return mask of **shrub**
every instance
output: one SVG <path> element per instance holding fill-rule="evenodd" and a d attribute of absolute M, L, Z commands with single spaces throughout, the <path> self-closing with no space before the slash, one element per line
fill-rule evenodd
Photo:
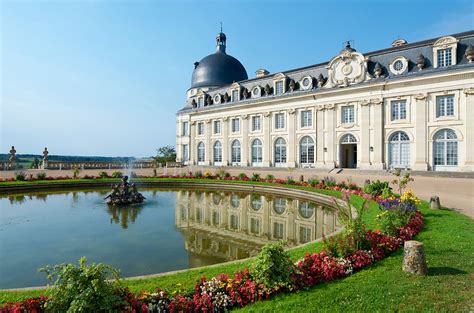
<path fill-rule="evenodd" d="M 329 238 L 323 237 L 323 249 L 329 256 L 336 257 L 345 257 L 350 254 L 357 250 L 356 245 L 352 236 L 348 236 L 346 233 L 341 233 L 330 237 Z"/>
<path fill-rule="evenodd" d="M 268 174 L 265 179 L 265 180 L 269 181 L 273 181 L 275 179 L 274 175 L 270 174 Z"/>
<path fill-rule="evenodd" d="M 323 180 L 324 184 L 329 187 L 333 187 L 336 186 L 336 182 L 335 178 L 326 176 Z"/>
<path fill-rule="evenodd" d="M 293 264 L 288 254 L 283 247 L 283 242 L 271 244 L 265 245 L 253 264 L 252 270 L 252 274 L 257 284 L 263 284 L 269 288 L 290 287 L 291 283 L 291 277 L 295 269 Z"/>
<path fill-rule="evenodd" d="M 310 179 L 309 182 L 312 187 L 314 187 L 320 183 L 321 182 L 317 179 Z"/>
<path fill-rule="evenodd" d="M 295 180 L 292 179 L 292 177 L 287 177 L 286 181 L 285 183 L 289 185 L 292 185 L 296 183 Z"/>
<path fill-rule="evenodd" d="M 80 171 L 80 169 L 78 168 L 74 168 L 73 171 L 73 178 L 76 179 L 78 178 Z"/>
<path fill-rule="evenodd" d="M 109 176 L 107 172 L 103 171 L 102 171 L 99 173 L 99 177 L 102 178 L 109 178 Z"/>
<path fill-rule="evenodd" d="M 260 174 L 256 173 L 253 173 L 251 179 L 251 181 L 260 181 Z"/>
<path fill-rule="evenodd" d="M 376 196 L 382 195 L 385 189 L 391 189 L 389 186 L 389 182 L 382 182 L 379 180 L 376 181 L 371 183 L 365 184 L 364 189 L 363 188 L 364 193 L 370 194 L 375 197 Z"/>
<path fill-rule="evenodd" d="M 194 174 L 195 177 L 198 178 L 202 178 L 203 176 L 203 175 L 202 171 L 196 171 Z"/>
<path fill-rule="evenodd" d="M 36 176 L 38 180 L 42 180 L 46 179 L 46 173 L 42 172 L 39 173 L 38 172 Z"/>
<path fill-rule="evenodd" d="M 112 177 L 115 178 L 121 178 L 123 177 L 123 173 L 119 171 L 115 171 L 112 173 Z"/>
<path fill-rule="evenodd" d="M 248 179 L 248 177 L 245 173 L 242 173 L 238 174 L 239 181 L 240 180 L 244 180 Z"/>
<path fill-rule="evenodd" d="M 25 172 L 21 171 L 16 171 L 18 172 L 15 172 L 14 176 L 16 181 L 24 181 L 26 180 L 26 176 Z"/>
<path fill-rule="evenodd" d="M 409 182 L 414 181 L 414 180 L 410 175 L 410 171 L 406 171 L 402 172 L 399 168 L 391 172 L 396 178 L 391 182 L 396 185 L 397 185 L 400 196 L 403 192 L 403 191 L 407 186 Z"/>
<path fill-rule="evenodd" d="M 47 304 L 48 310 L 55 312 L 113 311 L 114 305 L 121 302 L 120 298 L 114 291 L 120 277 L 118 270 L 106 265 L 100 263 L 96 264 L 86 265 L 87 259 L 83 256 L 79 261 L 79 267 L 72 264 L 62 264 L 48 267 L 39 270 L 46 273 L 49 280 L 54 281 L 54 285 L 49 290 L 50 296 L 50 300 Z"/>

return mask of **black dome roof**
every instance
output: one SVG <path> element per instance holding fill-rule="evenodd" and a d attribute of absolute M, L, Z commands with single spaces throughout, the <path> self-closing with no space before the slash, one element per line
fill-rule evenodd
<path fill-rule="evenodd" d="M 191 88 L 202 87 L 215 87 L 229 84 L 235 81 L 239 81 L 249 79 L 246 71 L 242 64 L 235 58 L 226 54 L 225 49 L 226 36 L 221 32 L 216 36 L 217 44 L 217 52 L 207 56 L 197 63 L 192 75 Z"/>

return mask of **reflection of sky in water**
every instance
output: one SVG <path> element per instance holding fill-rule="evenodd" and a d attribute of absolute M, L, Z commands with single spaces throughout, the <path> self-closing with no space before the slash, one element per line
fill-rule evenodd
<path fill-rule="evenodd" d="M 0 288 L 11 288 L 47 284 L 44 273 L 38 273 L 37 269 L 49 264 L 68 262 L 76 263 L 81 256 L 86 256 L 90 262 L 104 262 L 120 269 L 123 277 L 149 274 L 211 264 L 256 254 L 261 245 L 271 240 L 286 239 L 292 245 L 315 239 L 325 226 L 327 231 L 334 231 L 334 216 L 317 209 L 315 205 L 301 201 L 247 194 L 149 190 L 141 191 L 147 199 L 145 203 L 124 208 L 107 207 L 103 199 L 108 191 L 79 191 L 63 193 L 41 193 L 2 197 L 0 203 Z"/>

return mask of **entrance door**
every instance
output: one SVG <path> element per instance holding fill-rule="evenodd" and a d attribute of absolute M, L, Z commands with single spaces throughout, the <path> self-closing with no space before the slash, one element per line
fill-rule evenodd
<path fill-rule="evenodd" d="M 357 141 L 355 137 L 351 134 L 346 134 L 341 138 L 340 145 L 340 160 L 339 164 L 341 168 L 357 168 Z"/>
<path fill-rule="evenodd" d="M 357 166 L 357 144 L 341 144 L 340 151 L 341 149 L 341 158 L 340 167 L 343 168 L 356 168 Z"/>

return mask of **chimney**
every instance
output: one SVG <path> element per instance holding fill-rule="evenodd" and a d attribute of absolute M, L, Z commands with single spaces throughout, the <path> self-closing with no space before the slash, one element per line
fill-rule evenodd
<path fill-rule="evenodd" d="M 269 74 L 269 71 L 268 71 L 264 69 L 260 69 L 255 72 L 256 73 L 256 77 L 261 77 L 265 76 Z"/>

